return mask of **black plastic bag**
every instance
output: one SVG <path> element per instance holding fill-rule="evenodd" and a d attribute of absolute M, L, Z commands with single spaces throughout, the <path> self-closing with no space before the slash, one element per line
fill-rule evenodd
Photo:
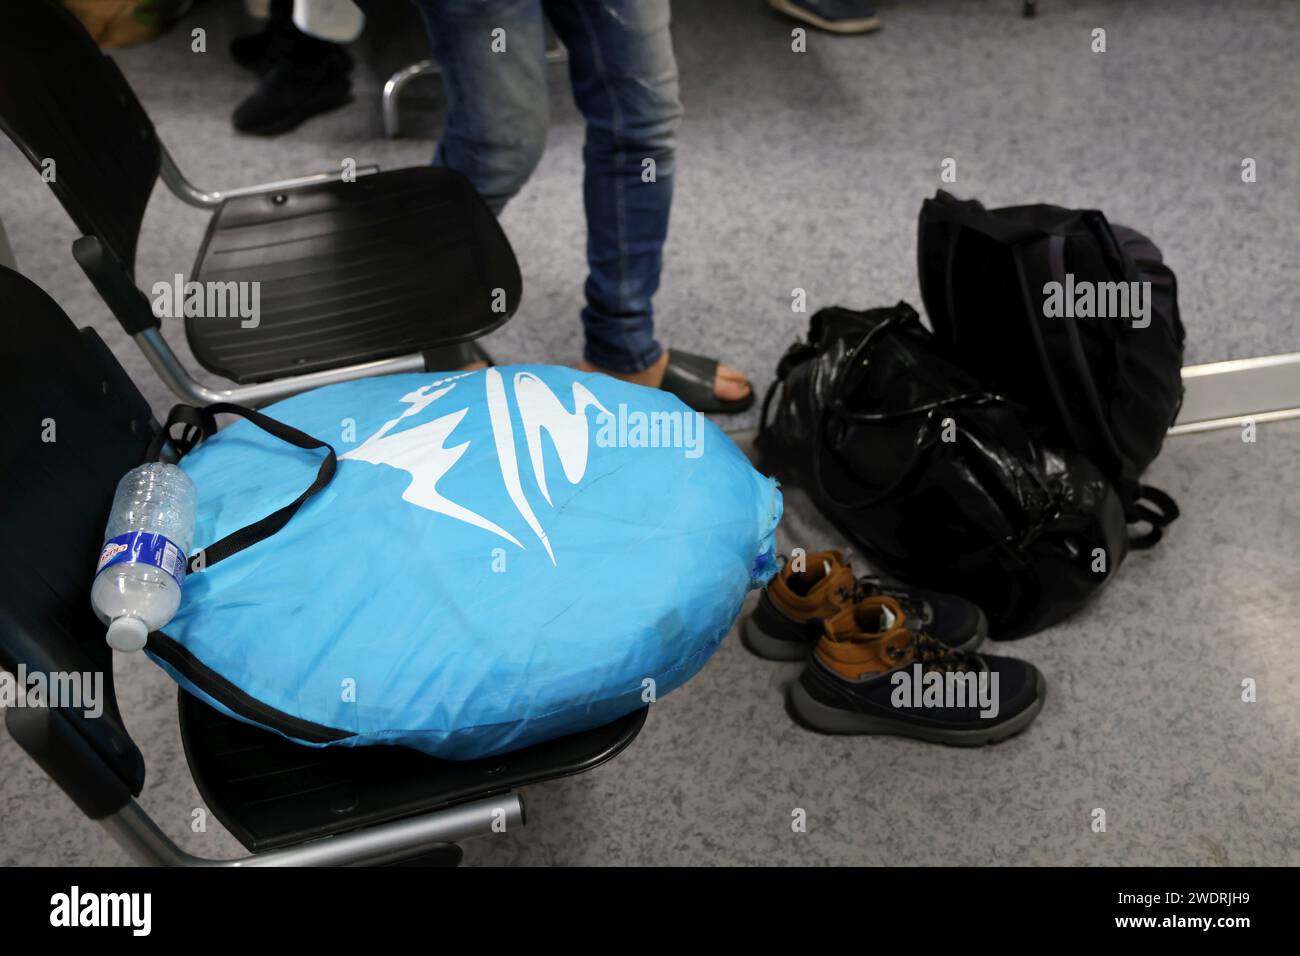
<path fill-rule="evenodd" d="M 795 344 L 778 365 L 778 379 L 766 397 L 758 442 L 760 453 L 786 477 L 795 477 L 817 504 L 881 570 L 915 584 L 964 596 L 984 609 L 994 638 L 1022 637 L 1064 619 L 1094 595 L 1113 576 L 1129 550 L 1124 512 L 1113 486 L 1085 456 L 1044 446 L 1029 429 L 1021 407 L 988 389 L 944 353 L 910 306 L 900 302 L 896 307 L 859 312 L 841 308 L 824 309 L 812 317 L 808 342 Z"/>

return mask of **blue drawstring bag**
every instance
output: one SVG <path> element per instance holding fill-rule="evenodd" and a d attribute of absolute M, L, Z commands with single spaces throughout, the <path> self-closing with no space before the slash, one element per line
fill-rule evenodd
<path fill-rule="evenodd" d="M 608 723 L 681 685 L 700 669 L 727 633 L 748 590 L 764 585 L 775 571 L 774 538 L 783 503 L 775 481 L 760 475 L 722 431 L 668 393 L 556 366 L 515 366 L 460 373 L 385 376 L 322 387 L 270 406 L 252 421 L 289 426 L 273 434 L 240 420 L 197 445 L 181 461 L 199 491 L 195 541 L 221 541 L 193 557 L 176 618 L 148 641 L 147 651 L 181 684 L 224 712 L 310 745 L 402 744 L 448 759 L 474 759 Z M 333 477 L 322 452 L 338 454 Z"/>

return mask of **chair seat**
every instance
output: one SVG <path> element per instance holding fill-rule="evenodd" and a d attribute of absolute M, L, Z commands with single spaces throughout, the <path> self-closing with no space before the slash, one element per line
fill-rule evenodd
<path fill-rule="evenodd" d="M 387 746 L 314 748 L 295 744 L 276 734 L 226 716 L 182 689 L 179 693 L 180 724 L 185 751 L 196 784 L 210 810 L 248 850 L 258 852 L 414 816 L 547 780 L 590 770 L 613 758 L 630 744 L 645 723 L 648 707 L 601 727 L 487 759 L 462 762 L 444 761 L 403 747 Z"/>
<path fill-rule="evenodd" d="M 256 326 L 239 315 L 186 317 L 186 333 L 196 359 L 209 371 L 245 384 L 421 352 L 478 337 L 500 326 L 517 309 L 522 285 L 517 262 L 497 221 L 463 176 L 445 168 L 423 166 L 359 176 L 352 182 L 336 181 L 304 188 L 228 199 L 213 214 L 191 278 L 204 283 L 259 282 L 260 309 Z"/>

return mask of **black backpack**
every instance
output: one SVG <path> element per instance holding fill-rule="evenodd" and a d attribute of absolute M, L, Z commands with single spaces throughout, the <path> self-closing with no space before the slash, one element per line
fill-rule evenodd
<path fill-rule="evenodd" d="M 765 466 L 803 486 L 818 507 L 882 570 L 903 580 L 966 597 L 985 610 L 993 637 L 1004 639 L 1024 636 L 1058 621 L 1078 608 L 1111 578 L 1127 554 L 1128 542 L 1123 508 L 1109 481 L 1084 455 L 1041 445 L 1018 404 L 992 391 L 947 355 L 910 306 L 901 304 L 860 313 L 842 308 L 824 309 L 812 316 L 808 341 L 794 344 L 780 362 L 776 381 L 765 397 L 757 445 Z"/>
<path fill-rule="evenodd" d="M 977 201 L 961 201 L 942 191 L 924 203 L 919 218 L 918 253 L 921 294 L 933 329 L 942 345 L 992 388 L 1025 404 L 1045 426 L 1047 442 L 1082 452 L 1100 467 L 1118 491 L 1129 522 L 1148 521 L 1152 530 L 1133 544 L 1147 547 L 1159 540 L 1162 528 L 1179 515 L 1174 501 L 1161 491 L 1140 484 L 1140 476 L 1157 455 L 1182 403 L 1181 369 L 1185 334 L 1178 310 L 1176 280 L 1154 243 L 1134 230 L 1109 223 L 1100 211 L 1033 205 L 987 210 Z M 1149 283 L 1145 317 L 1137 319 L 1131 293 Z"/>

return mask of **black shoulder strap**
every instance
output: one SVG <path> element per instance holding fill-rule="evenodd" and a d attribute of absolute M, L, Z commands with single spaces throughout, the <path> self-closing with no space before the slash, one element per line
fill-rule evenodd
<path fill-rule="evenodd" d="M 162 430 L 155 438 L 148 452 L 149 460 L 159 460 L 165 443 L 170 443 L 181 458 L 217 431 L 216 414 L 231 414 L 243 417 L 273 436 L 304 450 L 325 449 L 327 453 L 321 462 L 316 478 L 306 490 L 292 502 L 256 522 L 231 533 L 205 548 L 197 550 L 189 559 L 187 571 L 192 572 L 212 565 L 274 534 L 283 528 L 305 502 L 330 483 L 337 469 L 337 454 L 332 446 L 301 431 L 252 409 L 230 403 L 219 402 L 201 408 L 179 404 L 172 409 Z"/>
<path fill-rule="evenodd" d="M 1161 540 L 1164 528 L 1180 516 L 1180 510 L 1172 497 L 1159 489 L 1146 485 L 1139 485 L 1137 498 L 1127 516 L 1130 522 L 1144 521 L 1150 525 L 1150 530 L 1141 535 L 1131 537 L 1129 543 L 1131 548 L 1137 550 L 1149 549 Z"/>

